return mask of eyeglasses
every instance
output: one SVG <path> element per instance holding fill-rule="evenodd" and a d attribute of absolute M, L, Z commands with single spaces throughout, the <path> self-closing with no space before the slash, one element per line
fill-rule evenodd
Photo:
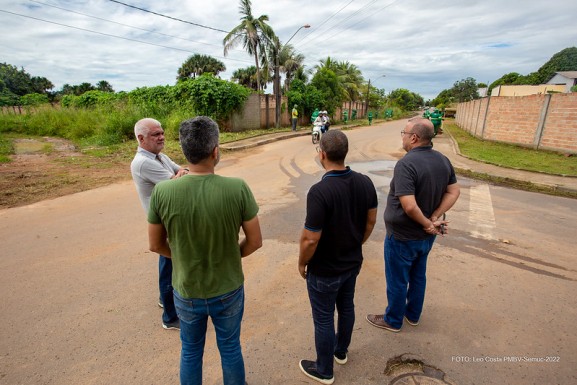
<path fill-rule="evenodd" d="M 401 133 L 401 135 L 409 134 L 412 135 L 416 135 L 418 139 L 419 137 L 419 135 L 415 134 L 417 133 L 402 130 Z"/>

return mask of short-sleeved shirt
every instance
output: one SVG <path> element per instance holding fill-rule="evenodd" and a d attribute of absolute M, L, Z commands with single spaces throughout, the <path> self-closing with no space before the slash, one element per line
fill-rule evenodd
<path fill-rule="evenodd" d="M 335 276 L 359 267 L 363 263 L 362 244 L 366 228 L 368 211 L 378 206 L 376 191 L 372 182 L 367 176 L 356 172 L 348 167 L 344 170 L 337 170 L 328 172 L 323 176 L 321 181 L 312 186 L 307 195 L 307 211 L 305 223 L 305 229 L 315 232 L 323 231 L 314 254 L 307 267 L 308 271 L 318 276 Z"/>
<path fill-rule="evenodd" d="M 155 188 L 152 194 L 148 219 L 150 224 L 162 224 L 166 228 L 172 255 L 173 270 L 172 283 L 175 290 L 184 298 L 210 298 L 225 294 L 240 287 L 244 283 L 239 242 L 239 233 L 242 223 L 252 219 L 258 214 L 258 207 L 250 188 L 242 179 L 211 175 L 187 175 L 168 181 L 160 182 Z"/>
<path fill-rule="evenodd" d="M 154 186 L 159 182 L 170 179 L 178 172 L 180 166 L 175 163 L 166 155 L 162 153 L 158 155 L 161 161 L 157 159 L 157 155 L 138 146 L 137 152 L 131 164 L 131 173 L 142 205 L 145 211 L 148 211 L 149 203 Z"/>
<path fill-rule="evenodd" d="M 293 108 L 292 111 L 292 117 L 293 119 L 297 119 L 298 117 L 298 110 L 295 108 Z"/>
<path fill-rule="evenodd" d="M 387 200 L 387 204 L 384 214 L 384 219 L 388 235 L 394 235 L 395 239 L 404 241 L 411 240 L 422 240 L 432 236 L 425 232 L 420 224 L 414 221 L 405 213 L 399 200 L 399 196 L 414 195 L 417 204 L 425 217 L 429 218 L 440 203 L 443 196 L 447 190 L 447 186 L 458 182 L 451 162 L 442 154 L 432 149 L 432 146 L 421 146 L 412 149 L 395 165 L 393 178 L 390 184 L 390 189 Z"/>

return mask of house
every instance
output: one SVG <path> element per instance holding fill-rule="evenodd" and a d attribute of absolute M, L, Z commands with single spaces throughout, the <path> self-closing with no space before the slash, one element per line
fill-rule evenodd
<path fill-rule="evenodd" d="M 571 88 L 577 84 L 577 71 L 563 71 L 561 72 L 556 72 L 555 75 L 545 84 L 558 85 L 565 85 L 565 91 L 563 92 L 569 93 Z"/>
<path fill-rule="evenodd" d="M 503 85 L 497 86 L 491 90 L 491 96 L 525 96 L 538 94 L 557 93 L 565 93 L 565 85 L 547 84 L 542 84 L 540 85 Z"/>

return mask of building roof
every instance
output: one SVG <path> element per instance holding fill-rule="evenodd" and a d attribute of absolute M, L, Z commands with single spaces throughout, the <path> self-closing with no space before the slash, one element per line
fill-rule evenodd
<path fill-rule="evenodd" d="M 567 78 L 574 79 L 576 79 L 577 77 L 577 71 L 561 71 L 555 73 L 563 76 Z"/>

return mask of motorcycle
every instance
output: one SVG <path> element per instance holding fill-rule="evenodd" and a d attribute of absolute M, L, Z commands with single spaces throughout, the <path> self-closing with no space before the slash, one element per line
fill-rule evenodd
<path fill-rule="evenodd" d="M 313 124 L 312 131 L 312 143 L 315 144 L 319 143 L 323 131 L 322 129 L 322 125 L 320 124 Z"/>

